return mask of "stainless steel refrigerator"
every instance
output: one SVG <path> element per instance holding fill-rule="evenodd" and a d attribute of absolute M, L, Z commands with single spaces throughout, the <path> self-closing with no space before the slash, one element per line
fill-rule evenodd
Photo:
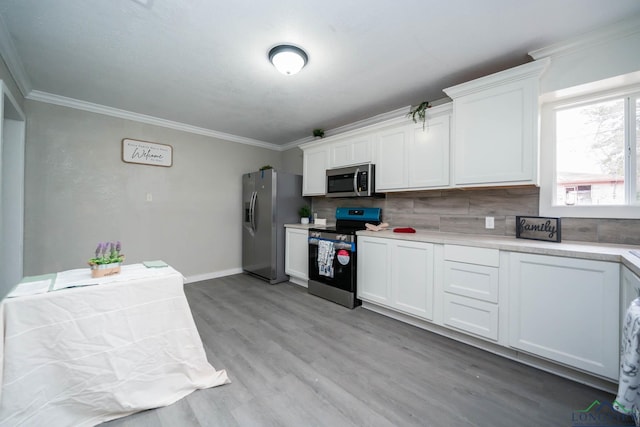
<path fill-rule="evenodd" d="M 302 176 L 279 172 L 273 169 L 268 169 L 243 175 L 243 225 L 242 262 L 244 271 L 260 277 L 273 284 L 288 280 L 284 270 L 285 232 L 284 223 L 299 223 L 298 209 L 302 206 L 310 203 L 302 195 Z"/>

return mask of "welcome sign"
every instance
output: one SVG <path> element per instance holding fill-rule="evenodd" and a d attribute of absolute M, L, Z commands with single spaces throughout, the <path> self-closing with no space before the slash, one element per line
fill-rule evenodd
<path fill-rule="evenodd" d="M 122 161 L 129 163 L 136 163 L 157 166 L 172 167 L 173 149 L 171 145 L 155 143 L 125 138 L 122 141 Z"/>
<path fill-rule="evenodd" d="M 556 242 L 561 242 L 561 222 L 560 218 L 544 217 L 516 216 L 516 237 L 526 239 L 538 240 Z"/>

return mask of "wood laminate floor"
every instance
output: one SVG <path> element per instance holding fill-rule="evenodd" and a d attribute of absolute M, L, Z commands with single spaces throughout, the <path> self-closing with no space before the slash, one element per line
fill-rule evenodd
<path fill-rule="evenodd" d="M 306 293 L 306 289 L 290 283 L 271 285 L 247 275 L 241 274 L 187 285 L 185 291 L 210 362 L 217 369 L 226 369 L 232 383 L 219 387 L 197 391 L 170 406 L 139 413 L 103 424 L 107 426 L 481 426 L 549 426 L 630 425 L 629 420 L 615 420 L 616 414 L 603 407 L 598 425 L 592 415 L 579 413 L 596 400 L 612 403 L 615 396 L 457 342 L 361 308 L 350 310 Z"/>

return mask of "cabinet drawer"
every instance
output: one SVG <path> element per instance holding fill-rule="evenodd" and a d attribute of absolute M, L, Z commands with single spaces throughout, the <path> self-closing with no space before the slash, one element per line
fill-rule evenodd
<path fill-rule="evenodd" d="M 498 337 L 498 305 L 456 295 L 444 293 L 444 324 L 486 338 L 497 341 Z"/>
<path fill-rule="evenodd" d="M 493 249 L 445 244 L 444 247 L 444 259 L 450 261 L 456 261 L 465 263 L 483 265 L 493 267 L 499 267 L 499 249 Z"/>
<path fill-rule="evenodd" d="M 498 297 L 499 269 L 495 267 L 488 267 L 483 265 L 479 265 L 450 261 L 445 261 L 444 267 L 444 289 L 446 292 L 494 303 L 498 303 Z"/>

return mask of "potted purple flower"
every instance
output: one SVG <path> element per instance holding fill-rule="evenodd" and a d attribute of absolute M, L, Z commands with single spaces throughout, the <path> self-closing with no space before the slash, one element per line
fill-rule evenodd
<path fill-rule="evenodd" d="M 95 257 L 91 258 L 88 262 L 90 266 L 92 275 L 93 278 L 102 277 L 120 273 L 121 265 L 125 258 L 124 254 L 121 254 L 121 245 L 120 241 L 99 243 L 95 251 Z"/>

